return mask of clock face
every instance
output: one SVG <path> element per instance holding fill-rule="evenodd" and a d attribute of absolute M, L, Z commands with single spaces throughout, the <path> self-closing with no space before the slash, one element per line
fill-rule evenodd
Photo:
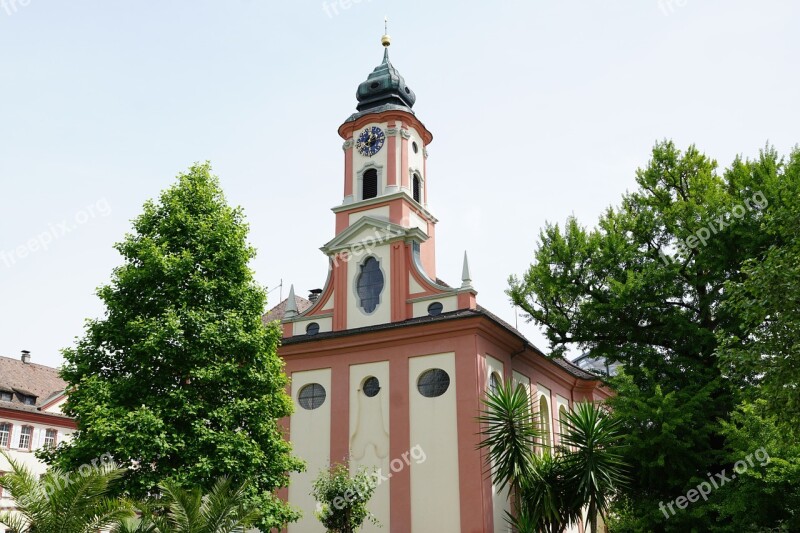
<path fill-rule="evenodd" d="M 370 157 L 376 154 L 382 147 L 385 141 L 385 136 L 383 131 L 377 126 L 373 126 L 373 127 L 365 129 L 359 136 L 356 143 L 357 150 L 364 156 Z"/>

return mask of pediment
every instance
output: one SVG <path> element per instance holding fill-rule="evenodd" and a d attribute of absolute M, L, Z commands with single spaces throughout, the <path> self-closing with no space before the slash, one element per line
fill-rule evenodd
<path fill-rule="evenodd" d="M 420 230 L 416 228 L 408 228 L 372 217 L 367 216 L 361 218 L 330 241 L 320 248 L 323 252 L 329 255 L 358 246 L 368 246 L 372 247 L 398 240 L 404 240 L 410 237 L 423 243 L 428 237 Z"/>

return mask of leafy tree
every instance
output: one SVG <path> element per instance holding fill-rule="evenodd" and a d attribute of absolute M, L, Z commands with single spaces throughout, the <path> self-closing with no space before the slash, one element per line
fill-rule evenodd
<path fill-rule="evenodd" d="M 210 491 L 218 477 L 228 475 L 237 483 L 251 478 L 246 497 L 262 512 L 259 527 L 269 530 L 297 516 L 273 491 L 288 484 L 288 473 L 302 468 L 283 436 L 276 420 L 291 414 L 291 402 L 285 392 L 287 381 L 276 351 L 280 336 L 279 330 L 260 321 L 266 302 L 265 291 L 256 284 L 248 264 L 256 252 L 246 242 L 247 229 L 241 209 L 229 207 L 208 163 L 194 165 L 154 202 L 149 200 L 133 223 L 133 231 L 116 245 L 124 263 L 113 271 L 111 283 L 97 290 L 106 310 L 104 318 L 87 322 L 85 334 L 74 348 L 63 350 L 67 363 L 61 373 L 71 390 L 64 411 L 79 424 L 75 437 L 44 456 L 67 470 L 108 452 L 126 469 L 120 490 L 140 499 L 162 484 L 173 482 Z"/>
<path fill-rule="evenodd" d="M 348 464 L 337 464 L 328 469 L 322 470 L 313 483 L 312 494 L 319 504 L 319 508 L 315 514 L 325 528 L 331 533 L 353 533 L 359 530 L 367 519 L 377 525 L 377 519 L 367 510 L 367 505 L 376 487 L 373 474 L 365 468 L 361 468 L 351 476 Z"/>
<path fill-rule="evenodd" d="M 732 372 L 732 360 L 721 364 L 720 339 L 749 339 L 759 315 L 748 318 L 743 308 L 729 303 L 731 287 L 745 282 L 747 266 L 762 260 L 777 243 L 775 234 L 764 230 L 765 222 L 797 200 L 800 152 L 793 151 L 787 163 L 769 146 L 755 161 L 736 159 L 728 169 L 719 174 L 716 163 L 692 146 L 682 152 L 667 140 L 655 145 L 648 166 L 636 172 L 637 189 L 624 195 L 619 206 L 607 210 L 594 229 L 585 229 L 572 217 L 563 228 L 549 224 L 541 234 L 535 260 L 522 278 L 510 277 L 509 297 L 534 321 L 543 326 L 555 355 L 578 349 L 623 365 L 623 374 L 613 382 L 619 393 L 611 402 L 626 437 L 626 461 L 633 465 L 634 476 L 625 501 L 632 530 L 657 531 L 708 531 L 718 527 L 719 509 L 702 502 L 666 521 L 657 504 L 678 497 L 704 479 L 707 474 L 730 466 L 725 446 L 726 436 L 718 420 L 729 420 L 749 381 L 759 374 L 751 368 Z M 775 387 L 786 384 L 789 363 L 781 374 L 773 374 Z"/>
<path fill-rule="evenodd" d="M 491 471 L 493 480 L 500 490 L 510 485 L 514 504 L 506 519 L 519 533 L 547 532 L 559 533 L 579 521 L 583 510 L 587 508 L 591 533 L 597 533 L 598 515 L 607 517 L 608 503 L 625 481 L 624 464 L 621 457 L 619 423 L 611 418 L 600 405 L 592 403 L 576 403 L 572 412 L 567 413 L 563 421 L 559 444 L 554 453 L 544 449 L 538 456 L 534 451 L 535 440 L 538 436 L 527 393 L 524 388 L 507 381 L 495 391 L 489 391 L 484 401 L 484 410 L 479 419 L 482 425 L 480 447 L 488 450 L 486 460 Z"/>
<path fill-rule="evenodd" d="M 8 491 L 14 499 L 17 511 L 0 511 L 0 522 L 17 533 L 44 533 L 57 531 L 61 533 L 92 533 L 110 526 L 122 518 L 133 515 L 133 508 L 130 503 L 112 496 L 111 486 L 120 479 L 123 471 L 112 464 L 104 463 L 88 469 L 70 472 L 56 468 L 50 469 L 40 477 L 15 461 L 5 452 L 0 449 L 0 454 L 10 463 L 12 471 L 0 478 L 0 487 Z"/>
<path fill-rule="evenodd" d="M 733 335 L 719 337 L 721 358 L 724 370 L 746 384 L 744 397 L 749 401 L 764 398 L 770 411 L 800 421 L 800 231 L 800 152 L 796 151 L 782 166 L 782 179 L 778 182 L 773 193 L 774 199 L 759 229 L 770 238 L 770 246 L 763 255 L 746 259 L 743 264 L 743 276 L 726 284 L 728 299 L 722 304 L 726 311 L 741 318 L 741 328 Z"/>
<path fill-rule="evenodd" d="M 221 477 L 215 482 L 209 493 L 204 495 L 198 487 L 187 490 L 173 481 L 164 482 L 160 487 L 160 498 L 156 501 L 140 507 L 141 518 L 131 518 L 118 522 L 113 533 L 230 533 L 243 532 L 257 521 L 260 515 L 259 511 L 248 498 L 248 483 L 236 487 L 230 478 Z"/>
<path fill-rule="evenodd" d="M 797 420 L 774 414 L 767 399 L 759 399 L 751 403 L 742 403 L 732 414 L 729 421 L 723 423 L 723 432 L 727 438 L 727 452 L 728 464 L 734 465 L 740 461 L 747 468 L 736 470 L 736 480 L 721 487 L 710 500 L 727 525 L 717 530 L 733 533 L 766 530 L 777 532 L 800 531 L 800 446 Z"/>

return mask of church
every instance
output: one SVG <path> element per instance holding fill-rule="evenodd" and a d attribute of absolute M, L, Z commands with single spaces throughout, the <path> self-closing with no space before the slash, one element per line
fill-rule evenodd
<path fill-rule="evenodd" d="M 362 465 L 380 470 L 380 481 L 368 507 L 381 525 L 365 524 L 364 532 L 419 533 L 508 532 L 504 516 L 509 507 L 507 494 L 499 493 L 488 475 L 484 451 L 480 450 L 478 417 L 486 391 L 509 379 L 527 389 L 533 410 L 540 413 L 543 438 L 555 444 L 560 416 L 577 401 L 599 401 L 611 395 L 596 376 L 563 359 L 549 359 L 513 327 L 479 305 L 465 252 L 461 280 L 445 282 L 436 275 L 436 219 L 431 206 L 447 200 L 430 198 L 426 163 L 433 136 L 413 110 L 416 96 L 389 59 L 390 36 L 383 35 L 384 59 L 357 88 L 357 110 L 338 128 L 344 154 L 342 202 L 333 208 L 336 235 L 320 248 L 330 261 L 325 287 L 302 299 L 294 293 L 264 316 L 265 322 L 280 320 L 284 337 L 279 352 L 286 366 L 295 413 L 284 423 L 295 454 L 307 462 L 307 471 L 294 474 L 281 496 L 303 512 L 303 519 L 288 526 L 288 533 L 325 532 L 315 515 L 316 503 L 310 494 L 312 481 L 329 464 L 349 461 L 353 471 Z"/>

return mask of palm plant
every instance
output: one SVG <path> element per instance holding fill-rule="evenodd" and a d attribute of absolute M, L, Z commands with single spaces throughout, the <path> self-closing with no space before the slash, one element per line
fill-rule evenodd
<path fill-rule="evenodd" d="M 16 511 L 0 511 L 0 522 L 17 533 L 37 533 L 55 531 L 62 533 L 92 533 L 110 526 L 120 520 L 133 515 L 132 505 L 128 501 L 110 496 L 109 486 L 120 478 L 124 471 L 113 464 L 100 464 L 75 473 L 52 468 L 40 477 L 32 473 L 29 469 L 13 460 L 5 451 L 0 452 L 11 466 L 12 471 L 0 479 L 0 486 L 9 491 L 15 501 Z"/>
<path fill-rule="evenodd" d="M 114 533 L 231 533 L 242 532 L 257 521 L 260 515 L 257 507 L 250 503 L 247 493 L 249 488 L 247 483 L 235 487 L 230 478 L 222 477 L 217 480 L 208 493 L 204 495 L 199 488 L 185 489 L 173 481 L 164 482 L 160 487 L 161 491 L 160 498 L 151 505 L 140 505 L 140 518 L 123 520 L 114 527 Z"/>
<path fill-rule="evenodd" d="M 494 483 L 501 489 L 510 485 L 514 505 L 506 520 L 520 533 L 548 532 L 558 533 L 580 520 L 582 510 L 586 508 L 592 533 L 597 533 L 597 516 L 606 517 L 609 500 L 625 481 L 624 466 L 620 453 L 620 434 L 618 425 L 601 406 L 593 403 L 576 403 L 573 412 L 562 414 L 562 432 L 556 453 L 534 454 L 533 446 L 537 433 L 527 393 L 523 387 L 506 382 L 495 391 L 488 392 L 484 401 L 485 409 L 478 418 L 482 425 L 480 447 L 488 450 L 487 459 Z"/>
<path fill-rule="evenodd" d="M 530 406 L 530 402 L 526 389 L 521 386 L 513 386 L 510 381 L 505 381 L 494 391 L 489 391 L 484 401 L 485 407 L 478 419 L 482 426 L 481 434 L 483 438 L 478 447 L 488 450 L 487 458 L 493 480 L 501 492 L 509 486 L 515 502 L 515 508 L 518 512 L 521 507 L 520 497 L 522 485 L 537 477 L 532 452 L 538 434 Z"/>
<path fill-rule="evenodd" d="M 618 421 L 611 418 L 600 405 L 583 402 L 575 404 L 573 411 L 564 414 L 564 432 L 561 436 L 561 444 L 565 448 L 564 459 L 568 478 L 572 480 L 581 503 L 588 508 L 588 517 L 592 533 L 597 533 L 597 514 L 606 519 L 610 497 L 625 484 L 625 466 L 621 454 L 621 434 Z"/>

